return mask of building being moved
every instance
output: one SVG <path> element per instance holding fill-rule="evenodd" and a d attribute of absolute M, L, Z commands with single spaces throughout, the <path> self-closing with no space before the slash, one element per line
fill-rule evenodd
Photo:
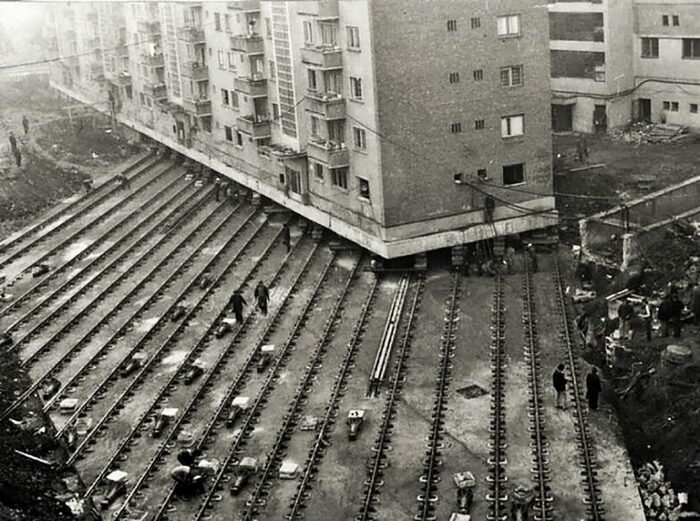
<path fill-rule="evenodd" d="M 700 60 L 700 6 L 696 0 L 549 0 L 552 103 L 552 126 L 555 131 L 593 132 L 640 121 L 675 124 L 700 128 Z"/>
<path fill-rule="evenodd" d="M 75 3 L 52 7 L 50 18 L 59 55 L 51 85 L 68 95 L 112 114 L 122 123 L 384 258 L 392 258 L 545 228 L 558 224 L 552 187 L 547 5 L 535 0 L 470 1 L 350 0 L 278 1 L 242 0 L 216 3 Z"/>

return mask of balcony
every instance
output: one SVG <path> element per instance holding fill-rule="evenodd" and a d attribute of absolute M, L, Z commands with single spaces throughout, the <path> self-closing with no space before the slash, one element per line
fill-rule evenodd
<path fill-rule="evenodd" d="M 260 10 L 260 0 L 236 0 L 227 2 L 227 8 L 229 9 L 241 11 L 246 12 L 256 12 Z"/>
<path fill-rule="evenodd" d="M 267 80 L 263 78 L 259 79 L 243 78 L 234 78 L 234 89 L 238 92 L 245 94 L 251 97 L 265 97 L 268 95 L 267 88 Z"/>
<path fill-rule="evenodd" d="M 144 89 L 144 93 L 150 96 L 155 100 L 167 99 L 167 87 L 165 83 L 145 83 L 143 89 Z"/>
<path fill-rule="evenodd" d="M 232 50 L 242 52 L 249 55 L 264 54 L 264 45 L 262 36 L 255 34 L 257 35 L 238 35 L 230 37 L 230 45 Z"/>
<path fill-rule="evenodd" d="M 93 76 L 97 76 L 105 74 L 104 73 L 103 64 L 100 62 L 91 62 L 89 68 L 90 71 Z"/>
<path fill-rule="evenodd" d="M 183 106 L 186 111 L 198 117 L 212 116 L 211 101 L 207 99 L 188 99 L 186 97 L 183 101 Z"/>
<path fill-rule="evenodd" d="M 128 58 L 129 56 L 129 50 L 126 44 L 122 43 L 119 44 L 119 45 L 114 48 L 114 53 L 117 57 L 118 58 Z"/>
<path fill-rule="evenodd" d="M 186 27 L 179 29 L 178 34 L 179 39 L 187 42 L 193 44 L 203 44 L 206 42 L 205 38 L 205 34 L 203 28 L 194 26 Z"/>
<path fill-rule="evenodd" d="M 141 33 L 152 34 L 160 34 L 161 30 L 159 21 L 152 21 L 139 20 L 137 23 L 137 31 Z"/>
<path fill-rule="evenodd" d="M 239 131 L 249 135 L 255 139 L 263 139 L 271 137 L 271 126 L 269 118 L 258 117 L 250 115 L 252 116 L 242 116 L 237 118 L 237 126 Z"/>
<path fill-rule="evenodd" d="M 132 84 L 132 78 L 130 73 L 122 71 L 114 75 L 114 83 L 121 87 L 127 86 Z"/>
<path fill-rule="evenodd" d="M 150 67 L 160 68 L 165 66 L 164 61 L 164 57 L 163 53 L 155 54 L 144 53 L 142 56 L 142 62 L 146 65 Z"/>
<path fill-rule="evenodd" d="M 328 21 L 337 20 L 339 17 L 339 11 L 338 0 L 318 0 L 318 21 Z"/>
<path fill-rule="evenodd" d="M 349 152 L 346 146 L 326 142 L 317 138 L 313 138 L 308 142 L 307 153 L 309 158 L 315 161 L 320 162 L 328 166 L 328 168 L 339 168 L 349 166 Z"/>
<path fill-rule="evenodd" d="M 307 64 L 320 69 L 335 69 L 342 68 L 342 53 L 340 49 L 336 47 L 305 47 L 301 49 L 302 61 Z"/>
<path fill-rule="evenodd" d="M 194 81 L 205 81 L 209 79 L 208 71 L 208 67 L 206 65 L 199 62 L 188 62 L 183 64 L 181 68 L 181 75 Z"/>
<path fill-rule="evenodd" d="M 307 95 L 307 110 L 319 115 L 323 118 L 328 120 L 339 119 L 344 119 L 346 116 L 346 105 L 345 98 L 336 94 L 322 94 L 314 91 L 310 91 Z"/>

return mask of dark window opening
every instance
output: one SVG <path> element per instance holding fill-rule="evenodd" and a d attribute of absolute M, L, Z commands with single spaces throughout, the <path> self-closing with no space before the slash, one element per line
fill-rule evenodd
<path fill-rule="evenodd" d="M 479 81 L 483 80 L 483 70 L 481 69 L 476 69 L 478 70 L 474 70 L 473 73 L 474 80 Z"/>
<path fill-rule="evenodd" d="M 641 58 L 659 58 L 659 42 L 658 38 L 641 38 Z"/>
<path fill-rule="evenodd" d="M 549 14 L 550 28 L 550 40 L 589 41 L 600 42 L 604 42 L 604 20 L 603 13 L 564 13 L 554 12 Z"/>
<path fill-rule="evenodd" d="M 451 84 L 458 83 L 460 79 L 460 76 L 458 72 L 451 72 L 453 73 L 449 73 L 449 81 Z"/>
<path fill-rule="evenodd" d="M 664 26 L 668 26 L 669 24 L 669 16 L 667 15 L 662 15 L 662 25 Z"/>
<path fill-rule="evenodd" d="M 368 180 L 360 178 L 358 178 L 359 186 L 359 196 L 366 199 L 370 200 L 370 189 Z"/>
<path fill-rule="evenodd" d="M 461 123 L 452 123 L 451 126 L 451 132 L 454 133 L 461 133 L 462 131 L 462 127 Z"/>
<path fill-rule="evenodd" d="M 485 126 L 485 120 L 483 119 L 478 119 L 480 120 L 475 120 L 475 130 L 484 130 Z"/>
<path fill-rule="evenodd" d="M 447 23 L 447 31 L 449 32 L 453 32 L 457 30 L 457 21 L 455 20 L 448 20 Z"/>
<path fill-rule="evenodd" d="M 477 177 L 480 181 L 484 181 L 488 180 L 487 171 L 486 169 L 478 169 L 477 172 Z"/>
<path fill-rule="evenodd" d="M 225 136 L 225 137 L 227 141 L 231 141 L 233 140 L 233 136 L 232 129 L 230 126 L 224 126 Z"/>
<path fill-rule="evenodd" d="M 690 58 L 694 59 L 696 58 L 700 58 L 700 39 L 697 38 L 693 39 L 689 39 L 685 38 L 687 39 L 683 39 L 683 58 Z"/>
<path fill-rule="evenodd" d="M 503 166 L 503 185 L 507 186 L 510 185 L 519 184 L 524 182 L 524 164 L 520 163 L 520 164 L 507 165 Z"/>
<path fill-rule="evenodd" d="M 694 104 L 690 104 L 690 112 L 693 113 L 698 113 L 698 104 L 696 104 L 692 103 Z"/>
<path fill-rule="evenodd" d="M 551 76 L 555 78 L 577 78 L 592 79 L 598 81 L 604 81 L 605 77 L 605 52 L 567 51 L 553 50 L 550 52 L 551 58 Z"/>

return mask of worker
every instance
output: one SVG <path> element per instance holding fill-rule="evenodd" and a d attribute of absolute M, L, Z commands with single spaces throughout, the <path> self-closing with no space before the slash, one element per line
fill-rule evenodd
<path fill-rule="evenodd" d="M 506 266 L 507 272 L 508 274 L 512 274 L 514 272 L 515 254 L 515 250 L 512 246 L 508 246 L 505 251 L 504 261 Z"/>
<path fill-rule="evenodd" d="M 83 180 L 83 185 L 86 190 L 86 194 L 92 191 L 93 187 L 93 182 L 92 178 L 89 177 Z"/>
<path fill-rule="evenodd" d="M 25 114 L 24 116 L 23 114 L 22 120 L 22 124 L 24 131 L 25 136 L 28 135 L 29 129 L 29 121 Z"/>
<path fill-rule="evenodd" d="M 691 291 L 691 295 L 689 308 L 693 315 L 693 320 L 695 325 L 700 325 L 700 284 L 694 284 Z"/>
<path fill-rule="evenodd" d="M 684 308 L 684 304 L 680 299 L 677 292 L 671 295 L 670 322 L 673 329 L 673 336 L 678 339 L 681 335 L 682 323 L 682 313 Z"/>
<path fill-rule="evenodd" d="M 263 315 L 267 315 L 269 296 L 269 291 L 266 285 L 261 281 L 259 280 L 254 292 L 258 307 L 263 314 Z"/>
<path fill-rule="evenodd" d="M 529 243 L 527 246 L 527 254 L 530 261 L 530 266 L 533 273 L 536 273 L 538 270 L 538 261 L 536 252 L 533 244 Z"/>
<path fill-rule="evenodd" d="M 21 152 L 18 150 L 20 149 L 14 149 L 13 152 L 15 158 L 16 164 L 17 167 L 21 167 L 21 163 L 22 159 Z"/>
<path fill-rule="evenodd" d="M 559 364 L 553 373 L 552 377 L 553 385 L 554 389 L 556 393 L 556 407 L 559 409 L 566 409 L 565 397 L 566 390 L 567 380 L 566 376 L 564 372 L 565 368 L 564 364 Z"/>
<path fill-rule="evenodd" d="M 240 324 L 243 320 L 243 306 L 248 304 L 247 303 L 244 298 L 241 294 L 237 288 L 234 292 L 230 299 L 229 304 L 231 308 L 235 315 L 236 322 Z"/>
<path fill-rule="evenodd" d="M 624 298 L 618 310 L 620 338 L 629 338 L 630 334 L 630 326 L 631 320 L 634 314 L 634 311 L 632 306 L 627 298 Z"/>
<path fill-rule="evenodd" d="M 489 195 L 485 196 L 484 209 L 485 222 L 492 223 L 495 209 L 495 201 L 493 197 Z"/>
<path fill-rule="evenodd" d="M 178 493 L 185 494 L 193 492 L 198 490 L 201 491 L 203 482 L 202 475 L 198 473 L 189 465 L 179 465 L 171 470 L 171 476 L 176 483 L 176 490 Z"/>
<path fill-rule="evenodd" d="M 220 177 L 218 176 L 217 175 L 214 181 L 215 189 L 215 199 L 217 203 L 218 201 L 219 203 L 222 192 L 222 181 Z"/>
<path fill-rule="evenodd" d="M 589 410 L 593 411 L 597 410 L 599 395 L 602 389 L 601 381 L 596 367 L 593 367 L 586 378 L 586 396 L 588 400 Z"/>
<path fill-rule="evenodd" d="M 130 182 L 126 175 L 123 173 L 119 173 L 121 174 L 117 174 L 116 178 L 118 181 L 120 188 L 130 190 Z"/>
<path fill-rule="evenodd" d="M 651 341 L 652 337 L 653 311 L 652 305 L 651 305 L 646 297 L 642 300 L 643 310 L 639 317 L 644 320 L 645 332 L 647 341 Z"/>
<path fill-rule="evenodd" d="M 182 465 L 190 467 L 194 466 L 195 460 L 195 455 L 193 449 L 183 449 L 178 453 L 177 457 L 177 461 Z"/>
<path fill-rule="evenodd" d="M 664 338 L 669 335 L 669 327 L 671 320 L 671 308 L 672 310 L 671 295 L 667 293 L 663 298 L 661 303 L 658 308 L 657 316 L 662 325 L 661 334 Z"/>
<path fill-rule="evenodd" d="M 287 254 L 288 252 L 289 254 L 291 244 L 290 229 L 287 223 L 285 223 L 282 229 L 282 241 L 285 246 Z"/>
<path fill-rule="evenodd" d="M 13 154 L 17 149 L 17 142 L 16 138 L 13 133 L 12 130 L 9 134 L 9 140 Z"/>

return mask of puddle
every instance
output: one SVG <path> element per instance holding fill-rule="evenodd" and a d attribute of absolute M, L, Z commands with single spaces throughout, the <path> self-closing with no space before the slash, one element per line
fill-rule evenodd
<path fill-rule="evenodd" d="M 338 256 L 338 257 L 335 262 L 337 266 L 338 266 L 348 271 L 352 269 L 354 265 L 354 260 L 352 257 L 346 256 Z"/>
<path fill-rule="evenodd" d="M 142 320 L 136 327 L 136 331 L 142 332 L 146 332 L 150 330 L 158 321 L 158 317 L 152 317 L 154 318 L 150 318 Z"/>
<path fill-rule="evenodd" d="M 487 391 L 478 385 L 474 384 L 456 390 L 456 392 L 462 396 L 467 399 L 471 399 L 480 397 L 489 393 Z"/>
<path fill-rule="evenodd" d="M 91 244 L 87 241 L 78 241 L 71 244 L 66 250 L 63 255 L 63 260 L 68 260 L 76 256 L 84 250 Z"/>
<path fill-rule="evenodd" d="M 163 359 L 162 364 L 169 365 L 178 364 L 185 360 L 186 356 L 187 358 L 188 351 L 181 350 L 179 351 L 173 351 L 170 355 Z"/>

